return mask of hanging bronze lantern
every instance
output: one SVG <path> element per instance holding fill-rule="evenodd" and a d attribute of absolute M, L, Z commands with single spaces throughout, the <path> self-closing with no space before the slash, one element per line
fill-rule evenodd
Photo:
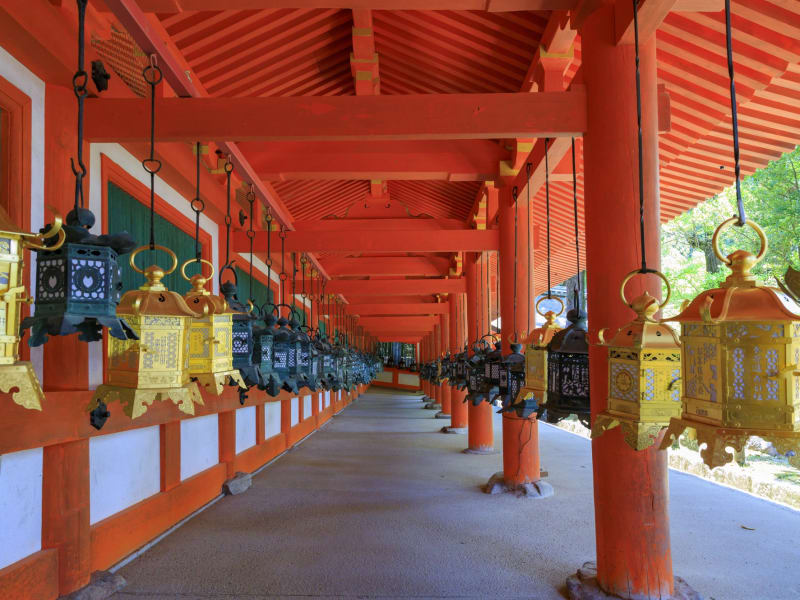
<path fill-rule="evenodd" d="M 518 343 L 510 343 L 511 352 L 502 361 L 500 367 L 500 377 L 498 394 L 502 404 L 501 412 L 515 411 L 519 417 L 525 418 L 537 413 L 538 403 L 530 396 L 520 396 L 525 380 L 525 357 L 522 353 L 523 345 Z"/>
<path fill-rule="evenodd" d="M 190 321 L 189 338 L 189 368 L 190 376 L 215 395 L 220 396 L 227 381 L 244 389 L 247 387 L 238 369 L 233 367 L 232 334 L 232 313 L 224 299 L 210 293 L 205 287 L 214 272 L 212 263 L 203 259 L 199 263 L 209 265 L 211 272 L 207 278 L 200 273 L 189 278 L 186 273 L 186 266 L 197 261 L 191 259 L 182 264 L 181 275 L 192 284 L 192 289 L 184 296 L 187 306 L 200 316 Z"/>
<path fill-rule="evenodd" d="M 150 246 L 141 246 L 130 255 L 130 266 L 147 279 L 139 289 L 126 292 L 121 299 L 117 312 L 130 324 L 139 340 L 121 340 L 113 337 L 109 340 L 107 382 L 98 387 L 89 406 L 89 410 L 101 409 L 110 402 L 117 401 L 121 403 L 124 413 L 131 418 L 139 418 L 155 400 L 163 401 L 170 398 L 183 413 L 194 415 L 194 404 L 204 405 L 196 383 L 190 380 L 189 359 L 189 332 L 191 320 L 199 318 L 199 314 L 192 311 L 178 293 L 169 291 L 162 282 L 163 277 L 175 271 L 178 263 L 176 255 L 166 247 L 155 245 L 153 249 L 161 250 L 172 258 L 172 266 L 167 272 L 155 264 L 143 270 L 134 264 L 136 256 Z"/>
<path fill-rule="evenodd" d="M 254 348 L 253 353 L 253 362 L 258 372 L 259 383 L 257 387 L 267 392 L 270 396 L 275 397 L 280 393 L 281 383 L 273 367 L 274 353 L 274 336 L 276 332 L 275 326 L 277 319 L 271 310 L 267 309 L 268 303 L 257 310 L 260 317 L 254 322 L 253 329 Z"/>
<path fill-rule="evenodd" d="M 29 409 L 41 410 L 44 396 L 31 362 L 19 360 L 20 325 L 21 319 L 21 304 L 30 303 L 23 281 L 23 250 L 44 248 L 46 243 L 54 241 L 50 248 L 59 248 L 65 242 L 65 233 L 62 229 L 61 217 L 56 217 L 53 224 L 46 232 L 38 234 L 23 232 L 11 223 L 4 210 L 0 209 L 0 327 L 0 392 L 10 393 L 13 401 L 23 407 Z"/>
<path fill-rule="evenodd" d="M 494 349 L 487 354 L 484 364 L 484 384 L 486 388 L 487 396 L 486 400 L 491 404 L 496 400 L 499 395 L 500 389 L 500 368 L 503 360 L 502 349 L 502 342 L 498 339 L 494 344 Z"/>
<path fill-rule="evenodd" d="M 592 429 L 592 437 L 596 438 L 607 430 L 620 426 L 626 443 L 635 450 L 642 450 L 651 446 L 656 440 L 661 430 L 669 425 L 671 419 L 680 417 L 681 411 L 680 396 L 680 342 L 671 328 L 656 321 L 653 317 L 669 300 L 670 290 L 667 280 L 660 272 L 652 272 L 660 277 L 667 285 L 666 299 L 661 304 L 646 291 L 629 303 L 624 296 L 624 287 L 631 278 L 641 272 L 637 270 L 629 274 L 623 281 L 620 294 L 624 303 L 636 313 L 636 319 L 619 329 L 607 344 L 604 337 L 606 329 L 599 332 L 600 343 L 608 348 L 608 408 L 596 416 Z"/>
<path fill-rule="evenodd" d="M 221 269 L 220 278 L 220 290 L 232 314 L 232 363 L 234 368 L 239 370 L 242 379 L 247 387 L 261 384 L 260 374 L 258 369 L 259 363 L 254 360 L 255 339 L 254 334 L 254 325 L 257 320 L 252 303 L 244 304 L 238 298 L 238 280 L 235 270 L 229 264 Z M 227 269 L 235 276 L 233 281 L 221 282 L 222 274 Z"/>
<path fill-rule="evenodd" d="M 586 328 L 586 314 L 577 307 L 567 312 L 568 327 L 555 333 L 547 347 L 547 394 L 540 406 L 540 411 L 546 410 L 545 418 L 548 423 L 556 423 L 574 413 L 584 425 L 589 427 L 590 421 L 588 335 Z"/>
<path fill-rule="evenodd" d="M 779 289 L 758 284 L 750 270 L 764 257 L 768 246 L 763 230 L 752 221 L 747 221 L 761 240 L 761 249 L 757 256 L 740 249 L 724 258 L 719 251 L 718 239 L 721 232 L 738 221 L 736 216 L 719 226 L 712 239 L 715 254 L 732 272 L 719 288 L 702 292 L 678 315 L 671 319 L 681 324 L 682 386 L 682 413 L 680 419 L 672 419 L 661 448 L 667 448 L 688 426 L 696 430 L 698 443 L 707 445 L 700 453 L 708 467 L 714 468 L 730 461 L 734 456 L 726 451 L 728 445 L 741 452 L 748 437 L 757 436 L 773 443 L 780 453 L 793 453 L 790 462 L 800 463 L 800 335 L 800 306 Z"/>
<path fill-rule="evenodd" d="M 468 393 L 464 401 L 470 401 L 474 406 L 478 406 L 482 402 L 488 400 L 485 373 L 485 363 L 489 348 L 488 344 L 483 338 L 473 344 L 473 353 L 469 360 L 467 382 L 467 387 Z"/>

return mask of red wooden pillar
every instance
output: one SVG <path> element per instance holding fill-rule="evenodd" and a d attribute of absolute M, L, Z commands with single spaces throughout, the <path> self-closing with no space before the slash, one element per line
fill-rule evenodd
<path fill-rule="evenodd" d="M 440 323 L 434 325 L 433 334 L 431 340 L 431 360 L 436 361 L 440 357 L 441 351 L 441 327 Z M 442 396 L 440 386 L 431 384 L 432 397 L 434 405 L 441 410 L 441 400 Z"/>
<path fill-rule="evenodd" d="M 227 479 L 234 477 L 234 462 L 236 454 L 236 419 L 235 410 L 218 413 L 218 420 L 219 450 L 219 462 L 226 465 Z"/>
<path fill-rule="evenodd" d="M 471 345 L 483 335 L 488 330 L 488 317 L 485 307 L 485 294 L 489 292 L 485 287 L 485 278 L 480 282 L 480 270 L 478 266 L 479 255 L 475 253 L 468 253 L 465 260 L 465 274 L 467 286 L 467 314 L 469 338 L 466 342 Z M 485 401 L 474 407 L 470 401 L 467 405 L 468 417 L 468 446 L 465 452 L 479 454 L 492 452 L 494 448 L 493 415 L 491 406 Z"/>
<path fill-rule="evenodd" d="M 450 317 L 448 313 L 440 315 L 441 321 L 439 347 L 439 358 L 444 358 L 450 347 Z M 436 417 L 449 417 L 451 409 L 451 389 L 448 383 L 443 383 L 438 386 L 440 396 L 441 410 Z"/>
<path fill-rule="evenodd" d="M 587 92 L 587 131 L 584 138 L 586 229 L 588 281 L 588 308 L 591 341 L 596 342 L 599 328 L 621 326 L 631 318 L 631 312 L 620 302 L 617 287 L 626 273 L 639 266 L 637 158 L 637 132 L 634 49 L 631 45 L 614 46 L 614 7 L 607 4 L 592 14 L 581 31 L 583 70 Z M 647 450 L 635 452 L 624 443 L 620 430 L 615 428 L 592 442 L 598 579 L 602 589 L 625 598 L 652 599 L 667 597 L 674 591 L 668 516 L 667 452 L 659 451 L 657 443 Z M 657 268 L 660 263 L 659 231 L 656 36 L 641 44 L 641 82 L 643 105 L 643 154 L 649 267 Z M 607 350 L 593 344 L 590 349 L 592 416 L 607 407 Z M 627 297 L 635 297 L 646 288 L 654 295 L 659 295 L 655 277 L 637 277 L 631 282 Z"/>
<path fill-rule="evenodd" d="M 525 340 L 529 305 L 527 281 L 528 265 L 527 240 L 525 234 L 527 222 L 525 212 L 525 201 L 518 201 L 515 208 L 511 187 L 501 187 L 499 197 L 500 256 L 499 260 L 501 329 L 503 355 L 510 353 L 510 342 Z M 522 419 L 515 412 L 503 413 L 503 469 L 505 484 L 510 487 L 516 487 L 522 484 L 537 482 L 540 478 L 540 466 L 538 442 L 538 424 L 535 415 Z M 515 237 L 515 210 L 517 230 Z"/>
<path fill-rule="evenodd" d="M 449 319 L 450 323 L 449 332 L 449 346 L 451 354 L 455 355 L 461 352 L 464 344 L 463 333 L 463 316 L 460 309 L 462 294 L 451 294 L 449 298 Z M 467 405 L 463 402 L 467 391 L 460 391 L 454 387 L 450 387 L 451 399 L 451 404 L 450 408 L 451 420 L 450 430 L 456 430 L 467 428 Z"/>

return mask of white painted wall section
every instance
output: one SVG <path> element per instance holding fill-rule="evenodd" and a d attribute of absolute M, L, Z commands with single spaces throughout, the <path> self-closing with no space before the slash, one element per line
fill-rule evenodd
<path fill-rule="evenodd" d="M 90 477 L 90 523 L 94 524 L 155 494 L 160 492 L 160 430 L 158 425 L 90 438 L 89 443 Z"/>
<path fill-rule="evenodd" d="M 268 402 L 264 404 L 265 431 L 265 439 L 269 439 L 281 433 L 281 402 Z"/>
<path fill-rule="evenodd" d="M 389 371 L 382 371 L 376 375 L 375 379 L 381 382 L 392 383 L 393 379 L 393 373 Z"/>
<path fill-rule="evenodd" d="M 419 376 L 416 374 L 402 373 L 398 373 L 398 384 L 418 387 L 420 384 Z"/>
<path fill-rule="evenodd" d="M 309 419 L 312 415 L 312 399 L 313 399 L 311 395 L 306 395 L 303 399 L 303 420 Z"/>
<path fill-rule="evenodd" d="M 324 405 L 326 408 L 330 406 L 331 398 L 331 394 L 330 390 L 328 390 L 324 392 Z"/>
<path fill-rule="evenodd" d="M 215 465 L 219 462 L 219 433 L 218 416 L 214 414 L 190 419 L 181 420 L 181 480 L 186 479 Z"/>
<path fill-rule="evenodd" d="M 299 423 L 299 397 L 292 397 L 291 400 L 291 416 L 290 425 L 293 427 Z"/>
<path fill-rule="evenodd" d="M 0 569 L 17 561 L 41 549 L 42 523 L 42 486 L 43 452 L 42 447 L 0 455 Z"/>
<path fill-rule="evenodd" d="M 237 454 L 255 445 L 256 445 L 256 411 L 255 406 L 250 406 L 241 408 L 236 411 L 236 447 L 235 451 Z"/>

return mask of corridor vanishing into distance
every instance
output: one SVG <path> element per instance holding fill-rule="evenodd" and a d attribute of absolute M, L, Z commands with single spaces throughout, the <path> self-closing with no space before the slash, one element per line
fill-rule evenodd
<path fill-rule="evenodd" d="M 590 441 L 543 423 L 539 430 L 543 465 L 556 496 L 541 500 L 483 494 L 479 486 L 501 467 L 501 453 L 483 456 L 462 454 L 466 436 L 438 433 L 444 422 L 422 407 L 419 396 L 372 388 L 315 434 L 262 470 L 246 493 L 225 497 L 181 526 L 148 551 L 119 570 L 129 584 L 113 598 L 164 600 L 297 597 L 336 598 L 563 598 L 564 575 L 593 557 L 586 552 L 595 546 Z M 708 600 L 797 599 L 800 588 L 791 573 L 797 566 L 796 540 L 800 538 L 800 513 L 688 475 L 670 472 L 670 507 L 673 557 L 676 575 L 687 579 Z M 499 417 L 495 416 L 496 448 L 501 448 Z"/>

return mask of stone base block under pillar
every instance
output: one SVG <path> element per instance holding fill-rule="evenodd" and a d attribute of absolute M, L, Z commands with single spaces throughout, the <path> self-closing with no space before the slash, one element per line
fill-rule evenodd
<path fill-rule="evenodd" d="M 451 434 L 465 434 L 468 432 L 468 428 L 452 427 L 445 426 L 440 429 L 440 433 Z"/>
<path fill-rule="evenodd" d="M 252 484 L 252 475 L 249 473 L 237 472 L 233 478 L 223 483 L 222 492 L 226 495 L 236 495 L 245 492 Z"/>
<path fill-rule="evenodd" d="M 424 406 L 424 409 L 435 410 L 441 410 L 441 404 L 437 403 L 430 402 Z"/>
<path fill-rule="evenodd" d="M 108 571 L 97 571 L 92 574 L 90 582 L 87 586 L 61 597 L 62 600 L 104 600 L 112 596 L 127 585 L 127 581 L 119 574 L 115 573 L 113 574 Z"/>
<path fill-rule="evenodd" d="M 587 561 L 574 575 L 568 577 L 566 581 L 567 594 L 570 600 L 619 600 L 620 596 L 609 594 L 600 588 L 596 578 L 597 574 L 596 563 Z M 674 578 L 674 594 L 669 597 L 662 597 L 662 600 L 703 600 L 702 596 L 692 588 L 686 581 L 679 577 Z M 631 596 L 629 600 L 636 600 L 639 596 Z"/>
<path fill-rule="evenodd" d="M 487 483 L 483 487 L 483 491 L 488 494 L 509 493 L 514 493 L 519 497 L 523 497 L 537 499 L 550 497 L 554 495 L 554 488 L 548 483 L 540 480 L 533 483 L 525 483 L 512 486 L 506 484 L 503 472 L 498 472 L 491 476 Z"/>
<path fill-rule="evenodd" d="M 435 418 L 440 419 L 450 419 L 451 417 L 451 415 L 450 414 L 446 414 L 441 411 L 435 415 Z"/>
<path fill-rule="evenodd" d="M 467 448 L 463 450 L 462 449 L 462 453 L 468 454 L 479 455 L 488 455 L 496 453 L 494 448 Z"/>
<path fill-rule="evenodd" d="M 430 399 L 427 395 L 423 395 L 420 399 L 420 401 L 424 403 L 428 403 L 431 402 L 431 397 Z"/>

